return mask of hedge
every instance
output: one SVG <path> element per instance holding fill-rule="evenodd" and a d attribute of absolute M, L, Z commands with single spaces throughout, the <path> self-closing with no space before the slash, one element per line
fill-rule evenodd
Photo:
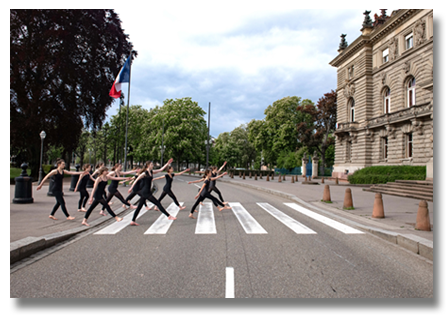
<path fill-rule="evenodd" d="M 367 167 L 363 169 L 357 171 L 352 175 L 348 175 L 348 181 L 352 184 L 383 184 L 389 182 L 393 182 L 397 180 L 426 180 L 426 166 L 374 166 L 372 167 Z"/>

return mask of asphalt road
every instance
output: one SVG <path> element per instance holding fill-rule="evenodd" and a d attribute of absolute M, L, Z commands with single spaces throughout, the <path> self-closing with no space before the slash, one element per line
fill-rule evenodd
<path fill-rule="evenodd" d="M 139 227 L 126 227 L 114 234 L 98 234 L 109 224 L 53 253 L 10 274 L 10 296 L 22 298 L 48 297 L 67 298 L 222 298 L 227 297 L 248 298 L 403 298 L 433 297 L 433 265 L 419 256 L 367 233 L 345 233 L 352 228 L 347 225 L 338 230 L 288 206 L 288 200 L 258 191 L 224 183 L 216 183 L 226 201 L 240 203 L 241 207 L 235 205 L 233 209 L 240 209 L 241 224 L 234 210 L 218 211 L 213 206 L 213 213 L 206 214 L 207 204 L 201 211 L 202 218 L 209 224 L 214 220 L 216 233 L 197 233 L 197 220 L 187 218 L 199 188 L 185 182 L 194 178 L 179 176 L 173 180 L 173 190 L 177 197 L 188 208 L 181 211 L 166 233 L 144 234 L 162 214 L 152 210 L 146 212 L 138 219 Z M 289 227 L 273 216 L 287 215 L 289 225 L 303 225 Z M 266 233 L 247 233 L 243 225 L 254 223 L 248 229 Z M 167 195 L 162 203 L 167 207 L 173 202 Z M 164 180 L 158 180 L 159 194 L 163 186 Z M 296 233 L 293 229 L 306 232 Z"/>

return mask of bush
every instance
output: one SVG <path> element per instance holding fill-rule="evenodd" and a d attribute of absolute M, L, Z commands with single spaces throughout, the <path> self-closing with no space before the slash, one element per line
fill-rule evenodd
<path fill-rule="evenodd" d="M 389 182 L 393 182 L 396 180 L 426 180 L 426 166 L 374 166 L 372 167 L 367 167 L 363 169 L 357 171 L 352 175 L 348 175 L 348 181 L 352 184 L 383 184 Z"/>

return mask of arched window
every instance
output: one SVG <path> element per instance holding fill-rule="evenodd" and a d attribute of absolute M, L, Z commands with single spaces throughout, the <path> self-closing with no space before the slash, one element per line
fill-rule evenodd
<path fill-rule="evenodd" d="M 407 107 L 411 107 L 411 106 L 415 105 L 416 101 L 415 96 L 415 78 L 413 77 L 409 79 L 406 86 L 407 88 Z"/>
<path fill-rule="evenodd" d="M 383 101 L 384 109 L 384 113 L 386 114 L 390 113 L 390 89 L 387 87 L 384 91 L 384 97 Z"/>
<path fill-rule="evenodd" d="M 355 120 L 355 102 L 353 98 L 351 98 L 348 105 L 349 105 L 349 122 L 354 122 Z"/>

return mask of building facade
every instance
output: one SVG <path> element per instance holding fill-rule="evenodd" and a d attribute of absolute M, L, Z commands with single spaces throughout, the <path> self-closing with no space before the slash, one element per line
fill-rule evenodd
<path fill-rule="evenodd" d="M 365 17 L 360 36 L 348 46 L 345 40 L 345 35 L 341 35 L 342 39 L 338 50 L 339 55 L 329 63 L 337 69 L 337 120 L 334 168 L 333 177 L 343 178 L 357 170 L 368 166 L 383 165 L 416 165 L 427 166 L 427 178 L 432 179 L 433 143 L 433 10 L 423 9 L 400 9 L 387 16 L 385 10 L 372 21 L 368 11 L 364 12 Z"/>

